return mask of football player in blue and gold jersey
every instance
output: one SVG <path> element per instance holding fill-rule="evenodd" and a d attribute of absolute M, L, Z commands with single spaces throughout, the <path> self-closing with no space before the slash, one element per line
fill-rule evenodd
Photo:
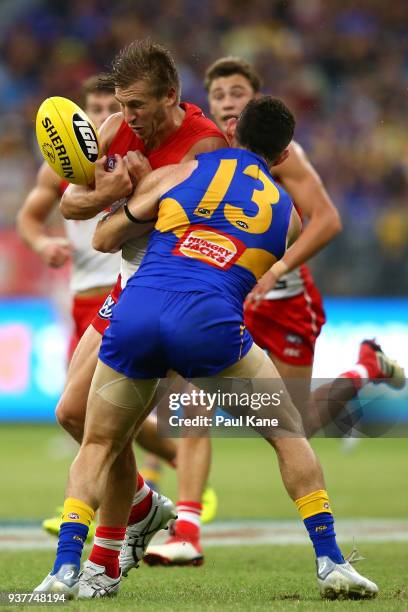
<path fill-rule="evenodd" d="M 128 282 L 114 311 L 112 322 L 104 336 L 88 401 L 84 438 L 79 452 L 71 468 L 56 560 L 53 570 L 40 585 L 39 590 L 64 592 L 71 597 L 78 593 L 80 560 L 87 527 L 100 503 L 114 462 L 146 415 L 159 378 L 174 370 L 186 378 L 196 377 L 241 378 L 252 380 L 252 390 L 284 388 L 276 368 L 266 354 L 255 344 L 243 324 L 243 303 L 247 295 L 270 269 L 279 273 L 298 265 L 310 254 L 300 238 L 286 253 L 287 244 L 295 240 L 300 230 L 300 220 L 284 190 L 275 184 L 268 170 L 270 164 L 282 160 L 293 134 L 295 122 L 289 110 L 278 100 L 265 96 L 249 103 L 237 121 L 232 118 L 227 132 L 236 147 L 199 155 L 195 161 L 155 170 L 141 182 L 128 204 L 115 214 L 121 231 L 107 236 L 101 229 L 93 246 L 107 250 L 118 248 L 127 239 L 155 223 L 145 257 L 138 271 Z M 316 553 L 320 591 L 324 597 L 373 597 L 378 590 L 376 585 L 356 572 L 344 559 L 336 541 L 333 518 L 320 464 L 304 434 L 300 417 L 287 393 L 283 393 L 280 409 L 280 435 L 269 432 L 263 435 L 276 451 L 283 482 L 299 511 L 311 538 Z M 117 481 L 118 499 L 121 494 L 121 483 Z M 129 508 L 122 518 L 125 526 Z"/>

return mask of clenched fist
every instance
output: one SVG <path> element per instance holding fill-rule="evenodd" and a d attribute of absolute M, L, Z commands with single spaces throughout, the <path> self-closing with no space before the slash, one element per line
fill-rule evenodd
<path fill-rule="evenodd" d="M 55 268 L 60 268 L 70 259 L 72 251 L 72 247 L 70 243 L 66 238 L 60 237 L 43 237 L 36 246 L 36 250 L 45 264 L 50 267 Z"/>

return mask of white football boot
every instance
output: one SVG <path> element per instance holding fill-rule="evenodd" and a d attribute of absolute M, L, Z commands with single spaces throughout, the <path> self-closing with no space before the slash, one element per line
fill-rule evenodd
<path fill-rule="evenodd" d="M 60 593 L 66 595 L 67 599 L 77 599 L 79 591 L 79 570 L 74 564 L 63 564 L 56 574 L 52 575 L 51 574 L 47 575 L 40 585 L 35 588 L 33 592 L 38 593 Z"/>
<path fill-rule="evenodd" d="M 107 576 L 105 572 L 105 567 L 94 563 L 88 560 L 84 564 L 83 569 L 79 577 L 79 599 L 88 599 L 114 596 L 118 593 L 120 584 L 121 576 L 114 578 Z"/>
<path fill-rule="evenodd" d="M 133 568 L 138 567 L 140 561 L 143 557 L 146 549 L 153 536 L 160 530 L 168 527 L 169 523 L 177 518 L 176 510 L 172 501 L 166 497 L 154 491 L 152 493 L 152 506 L 147 516 L 142 520 L 127 527 L 125 539 L 120 553 L 119 562 L 121 570 L 123 576 L 127 576 L 128 572 Z"/>
<path fill-rule="evenodd" d="M 152 545 L 148 547 L 143 560 L 150 566 L 160 565 L 167 566 L 198 566 L 202 565 L 204 561 L 204 557 L 200 549 L 195 547 L 193 543 L 177 537 L 173 537 L 161 545 Z"/>
<path fill-rule="evenodd" d="M 322 598 L 331 599 L 357 599 L 372 598 L 376 596 L 378 592 L 378 588 L 376 584 L 358 573 L 348 560 L 341 564 L 334 563 L 328 556 L 322 556 L 317 559 L 317 581 Z"/>

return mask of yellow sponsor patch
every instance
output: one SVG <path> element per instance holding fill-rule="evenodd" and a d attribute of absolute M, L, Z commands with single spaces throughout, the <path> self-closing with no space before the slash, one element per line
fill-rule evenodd
<path fill-rule="evenodd" d="M 213 266 L 227 270 L 233 265 L 247 247 L 241 241 L 234 237 L 206 227 L 202 225 L 197 225 L 188 229 L 179 240 L 173 251 L 173 254 L 198 259 Z"/>

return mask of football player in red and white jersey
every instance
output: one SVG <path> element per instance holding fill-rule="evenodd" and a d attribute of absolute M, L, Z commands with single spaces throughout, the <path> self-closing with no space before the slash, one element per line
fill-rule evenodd
<path fill-rule="evenodd" d="M 38 254 L 47 266 L 58 268 L 71 261 L 70 286 L 72 297 L 72 313 L 74 328 L 69 349 L 69 357 L 71 358 L 80 339 L 98 312 L 109 299 L 110 292 L 117 279 L 121 263 L 120 253 L 104 254 L 92 248 L 93 234 L 100 219 L 105 215 L 102 211 L 94 217 L 83 220 L 65 220 L 65 237 L 50 236 L 47 232 L 46 222 L 49 216 L 56 208 L 69 183 L 62 179 L 44 162 L 39 170 L 35 186 L 29 193 L 18 215 L 17 224 L 18 230 L 25 243 Z M 120 111 L 120 105 L 115 96 L 115 88 L 110 77 L 102 74 L 88 78 L 82 85 L 82 101 L 84 109 L 98 130 L 108 117 Z M 162 458 L 170 462 L 174 461 L 177 447 L 173 441 L 157 437 L 155 417 L 149 417 L 145 422 L 137 437 L 137 442 L 146 450 L 154 452 Z M 47 519 L 43 523 L 44 529 L 58 536 L 60 521 L 60 511 L 57 516 Z M 60 422 L 67 430 L 71 425 L 69 415 L 57 414 Z M 74 362 L 69 368 L 77 369 Z M 86 399 L 82 399 L 83 406 Z"/>
<path fill-rule="evenodd" d="M 116 58 L 113 64 L 113 78 L 116 85 L 116 97 L 122 112 L 108 118 L 99 132 L 102 156 L 96 163 L 94 187 L 70 185 L 60 203 L 63 216 L 70 219 L 89 219 L 108 208 L 115 208 L 125 202 L 142 176 L 161 166 L 191 160 L 197 154 L 225 147 L 226 141 L 221 131 L 195 105 L 179 102 L 180 82 L 174 61 L 167 49 L 147 40 L 139 40 L 126 47 Z M 99 522 L 92 552 L 81 577 L 81 597 L 93 597 L 117 590 L 119 581 L 118 558 L 123 539 L 130 505 L 132 506 L 129 522 L 132 530 L 126 548 L 135 567 L 153 533 L 166 525 L 175 515 L 172 503 L 148 488 L 139 474 L 137 480 L 137 491 L 134 497 L 136 475 L 131 440 L 111 469 L 112 481 L 107 489 L 105 499 L 99 511 Z M 123 283 L 119 277 L 116 286 L 83 336 L 74 354 L 64 392 L 57 408 L 57 416 L 74 438 L 81 440 L 83 431 L 88 393 L 96 365 L 103 331 L 109 323 L 110 311 L 118 297 Z M 133 240 L 129 248 L 124 247 L 122 270 L 128 276 L 144 253 L 146 240 L 142 238 L 138 242 Z M 119 481 L 122 495 L 116 490 Z"/>
<path fill-rule="evenodd" d="M 73 296 L 72 313 L 75 327 L 68 354 L 72 355 L 79 340 L 93 318 L 97 310 L 101 307 L 117 277 L 120 259 L 118 255 L 103 254 L 92 248 L 92 237 L 100 216 L 84 221 L 65 221 L 65 237 L 50 236 L 47 231 L 46 224 L 48 218 L 57 205 L 69 183 L 63 180 L 44 162 L 39 170 L 35 186 L 29 193 L 18 215 L 17 222 L 18 231 L 26 244 L 38 254 L 46 265 L 57 269 L 70 261 L 72 265 L 70 279 L 70 288 Z M 85 110 L 98 129 L 111 113 L 119 112 L 119 105 L 115 98 L 113 85 L 104 75 L 92 76 L 84 82 L 82 88 L 82 97 Z"/>
<path fill-rule="evenodd" d="M 361 346 L 358 366 L 340 376 L 351 379 L 338 386 L 325 385 L 314 391 L 309 402 L 315 343 L 325 319 L 321 296 L 305 264 L 287 273 L 283 267 L 278 273 L 267 272 L 248 297 L 245 322 L 256 343 L 267 351 L 285 382 L 295 404 L 302 411 L 305 429 L 309 436 L 333 419 L 349 400 L 357 394 L 359 388 L 369 380 L 389 378 L 392 385 L 397 386 L 403 381 L 403 373 L 382 352 L 380 347 L 371 341 L 364 341 Z M 173 534 L 165 544 L 148 547 L 145 561 L 154 565 L 201 565 L 203 558 L 200 543 L 200 531 L 201 493 L 209 472 L 211 452 L 210 438 L 189 437 L 180 439 L 177 451 L 178 484 L 179 488 L 178 519 L 172 528 Z M 272 174 L 290 195 L 301 215 L 310 221 L 297 241 L 310 241 L 312 248 L 307 257 L 321 250 L 341 229 L 340 218 L 318 175 L 300 145 L 293 141 L 289 146 L 290 153 L 286 160 L 270 169 Z M 237 118 L 250 100 L 260 95 L 261 81 L 253 67 L 242 58 L 226 57 L 218 60 L 208 68 L 205 79 L 210 111 L 220 129 L 225 133 L 229 119 Z M 291 270 L 289 250 L 287 254 L 287 261 Z"/>

